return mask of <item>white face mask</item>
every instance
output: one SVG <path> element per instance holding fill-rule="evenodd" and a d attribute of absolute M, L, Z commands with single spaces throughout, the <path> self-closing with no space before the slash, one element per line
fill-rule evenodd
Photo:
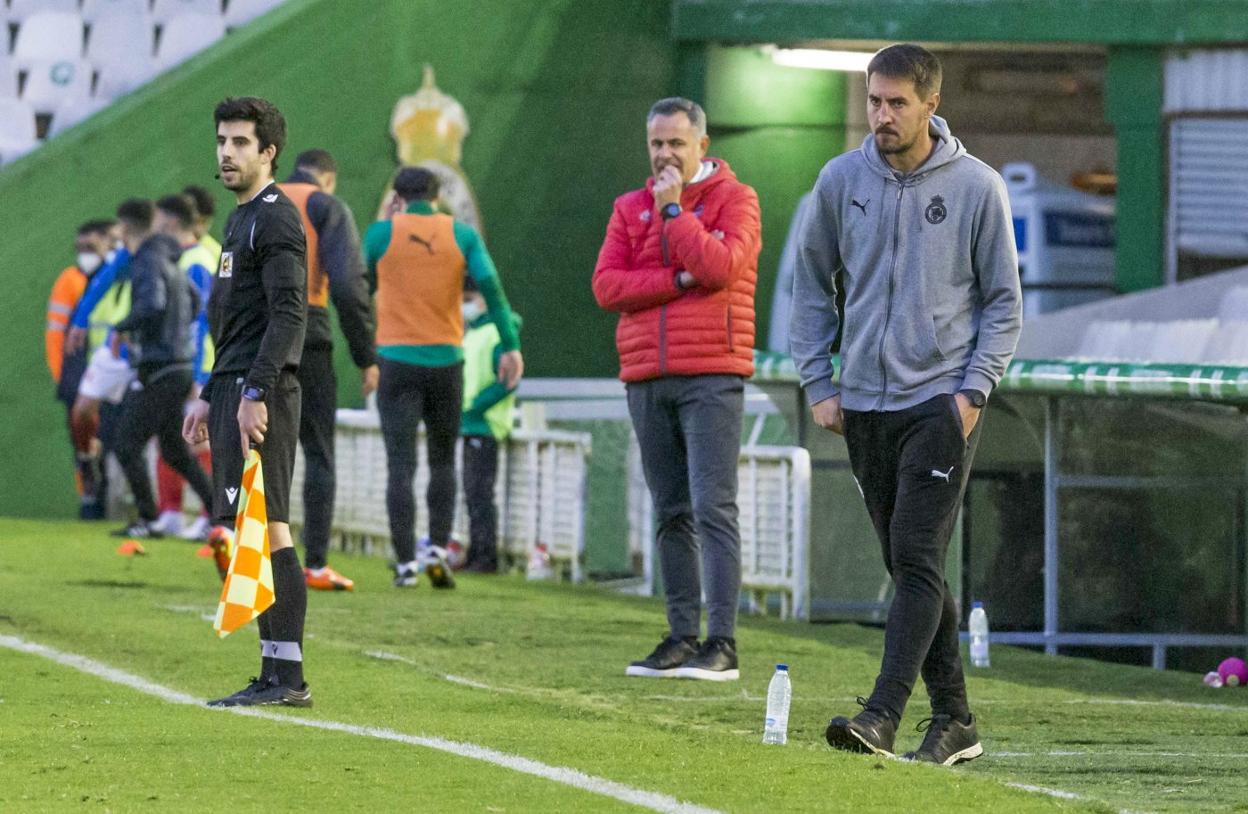
<path fill-rule="evenodd" d="M 93 252 L 87 253 L 77 253 L 77 267 L 87 275 L 93 274 L 103 263 L 103 259 L 97 254 Z"/>
<path fill-rule="evenodd" d="M 479 303 L 475 301 L 466 302 L 461 305 L 461 311 L 465 322 L 470 323 L 476 320 L 484 312 Z"/>

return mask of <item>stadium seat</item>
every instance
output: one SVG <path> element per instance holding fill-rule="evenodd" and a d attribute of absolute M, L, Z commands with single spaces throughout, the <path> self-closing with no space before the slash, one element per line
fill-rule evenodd
<path fill-rule="evenodd" d="M 141 87 L 153 79 L 160 72 L 153 57 L 147 54 L 140 58 L 137 55 L 126 60 L 119 60 L 104 64 L 97 63 L 99 70 L 94 96 L 103 100 L 114 100 Z"/>
<path fill-rule="evenodd" d="M 18 94 L 17 72 L 6 51 L 0 48 L 0 98 L 16 98 Z"/>
<path fill-rule="evenodd" d="M 186 14 L 174 18 L 164 26 L 161 34 L 156 57 L 158 67 L 162 70 L 166 70 L 190 58 L 223 37 L 225 33 L 224 21 L 220 15 L 212 16 L 197 14 Z"/>
<path fill-rule="evenodd" d="M 79 5 L 78 0 L 11 0 L 7 15 L 10 22 L 19 24 L 24 22 L 32 15 L 43 12 L 77 13 Z"/>
<path fill-rule="evenodd" d="M 189 14 L 222 17 L 222 0 L 155 0 L 153 11 L 153 16 L 157 25 L 167 25 L 177 17 Z"/>
<path fill-rule="evenodd" d="M 235 28 L 245 24 L 280 5 L 283 0 L 229 0 L 225 13 L 225 23 L 228 28 Z"/>
<path fill-rule="evenodd" d="M 86 57 L 100 71 L 138 58 L 150 60 L 154 50 L 154 29 L 150 16 L 145 13 L 125 16 L 110 15 L 100 18 L 92 27 L 87 44 Z"/>
<path fill-rule="evenodd" d="M 83 55 L 83 20 L 77 13 L 59 12 L 41 12 L 29 16 L 19 29 L 13 52 L 14 62 L 19 70 L 29 70 L 34 63 L 52 60 L 77 60 Z"/>
<path fill-rule="evenodd" d="M 92 69 L 86 60 L 50 60 L 33 64 L 27 75 L 21 97 L 39 114 L 50 114 L 63 102 L 69 100 L 84 100 L 90 97 L 92 85 Z"/>
<path fill-rule="evenodd" d="M 93 115 L 110 104 L 110 99 L 98 98 L 72 99 L 62 102 L 53 113 L 47 136 L 50 138 L 63 132 Z"/>
<path fill-rule="evenodd" d="M 39 144 L 36 134 L 35 112 L 25 101 L 18 99 L 0 99 L 0 163 L 8 163 L 36 148 Z"/>
<path fill-rule="evenodd" d="M 120 16 L 145 17 L 150 16 L 150 3 L 146 0 L 84 0 L 81 14 L 88 25 L 95 25 L 103 18 Z"/>

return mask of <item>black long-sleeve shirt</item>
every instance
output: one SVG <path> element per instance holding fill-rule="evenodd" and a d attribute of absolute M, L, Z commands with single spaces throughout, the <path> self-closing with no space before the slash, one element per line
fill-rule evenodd
<path fill-rule="evenodd" d="M 351 210 L 338 198 L 323 191 L 311 193 L 307 200 L 307 216 L 316 231 L 320 264 L 328 279 L 330 297 L 333 303 L 354 364 L 362 369 L 376 363 L 375 340 L 375 324 L 357 227 Z M 332 346 L 332 333 L 328 309 L 310 305 L 304 347 L 327 349 Z M 316 179 L 307 173 L 296 171 L 288 178 L 287 183 L 317 184 Z"/>
<path fill-rule="evenodd" d="M 220 268 L 209 299 L 209 323 L 216 350 L 212 377 L 200 396 L 206 400 L 219 378 L 243 376 L 247 384 L 267 389 L 274 385 L 281 370 L 297 371 L 302 352 L 307 319 L 306 282 L 306 243 L 301 216 L 292 202 L 272 182 L 250 201 L 239 206 L 227 220 Z"/>

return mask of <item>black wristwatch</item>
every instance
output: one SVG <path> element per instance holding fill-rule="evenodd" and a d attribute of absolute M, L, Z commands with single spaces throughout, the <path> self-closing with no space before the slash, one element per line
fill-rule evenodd
<path fill-rule="evenodd" d="M 959 391 L 975 408 L 982 409 L 986 404 L 986 396 L 979 391 L 970 389 L 965 389 Z"/>
<path fill-rule="evenodd" d="M 260 402 L 265 400 L 266 392 L 265 388 L 245 384 L 242 390 L 242 398 L 252 401 Z"/>
<path fill-rule="evenodd" d="M 661 208 L 660 211 L 661 216 L 664 221 L 670 220 L 680 215 L 683 210 L 679 203 L 668 203 Z"/>

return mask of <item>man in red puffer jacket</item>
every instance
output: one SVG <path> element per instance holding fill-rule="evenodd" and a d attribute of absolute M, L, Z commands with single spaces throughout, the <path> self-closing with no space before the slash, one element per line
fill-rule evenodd
<path fill-rule="evenodd" d="M 620 314 L 616 338 L 632 423 L 639 441 L 644 472 L 656 511 L 658 548 L 670 633 L 646 659 L 632 663 L 625 672 L 629 676 L 694 678 L 723 681 L 739 678 L 734 634 L 740 587 L 740 543 L 736 494 L 745 378 L 753 374 L 754 297 L 761 240 L 759 204 L 755 190 L 739 182 L 725 161 L 707 157 L 706 117 L 700 106 L 684 98 L 666 98 L 654 104 L 646 120 L 652 175 L 645 187 L 617 198 L 593 277 L 593 290 L 600 307 Z M 702 577 L 706 580 L 707 638 L 699 647 Z"/>

